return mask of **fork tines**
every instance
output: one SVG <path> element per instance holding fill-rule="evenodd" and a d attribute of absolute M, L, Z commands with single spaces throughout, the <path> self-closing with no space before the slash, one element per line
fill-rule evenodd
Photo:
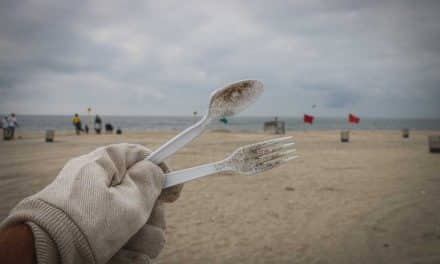
<path fill-rule="evenodd" d="M 293 148 L 295 143 L 291 141 L 292 137 L 282 137 L 261 142 L 250 146 L 249 151 L 253 154 L 252 157 L 255 161 L 254 173 L 262 172 L 279 166 L 286 163 L 291 160 L 297 158 L 296 154 L 296 149 Z"/>

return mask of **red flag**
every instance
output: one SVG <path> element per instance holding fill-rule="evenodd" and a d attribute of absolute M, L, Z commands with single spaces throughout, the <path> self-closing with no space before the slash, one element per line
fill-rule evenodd
<path fill-rule="evenodd" d="M 308 123 L 313 124 L 314 118 L 314 116 L 310 115 L 304 114 L 304 123 Z"/>
<path fill-rule="evenodd" d="M 354 123 L 358 124 L 360 122 L 360 118 L 350 113 L 348 117 L 348 121 L 351 123 Z"/>

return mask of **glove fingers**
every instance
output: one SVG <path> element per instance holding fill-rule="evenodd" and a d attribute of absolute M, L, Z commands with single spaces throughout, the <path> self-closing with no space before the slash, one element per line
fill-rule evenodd
<path fill-rule="evenodd" d="M 169 203 L 171 203 L 177 200 L 180 196 L 181 190 L 182 192 L 183 186 L 185 184 L 181 184 L 174 186 L 163 189 L 161 194 L 158 199 L 161 201 Z"/>
<path fill-rule="evenodd" d="M 161 201 L 169 203 L 171 203 L 177 200 L 180 196 L 180 194 L 183 188 L 183 184 L 178 184 L 180 185 L 173 186 L 162 190 L 162 192 L 158 199 Z M 166 173 L 170 172 L 170 170 L 166 163 L 163 162 L 158 165 L 161 169 L 162 169 L 164 173 Z"/>
<path fill-rule="evenodd" d="M 151 258 L 155 258 L 160 252 L 163 248 L 166 240 L 165 231 L 165 214 L 163 202 L 157 201 L 155 206 L 146 225 L 143 226 L 127 243 L 124 247 L 125 249 L 147 255 Z"/>
<path fill-rule="evenodd" d="M 141 253 L 135 252 L 129 250 L 121 249 L 112 257 L 108 263 L 109 264 L 123 264 L 127 263 L 128 264 L 147 264 L 151 262 L 149 257 L 146 255 Z"/>
<path fill-rule="evenodd" d="M 166 229 L 165 211 L 165 207 L 163 203 L 162 202 L 158 200 L 155 205 L 149 219 L 148 220 L 147 224 L 158 227 L 164 230 Z"/>
<path fill-rule="evenodd" d="M 159 227 L 148 224 L 146 224 L 130 239 L 124 247 L 124 249 L 144 254 L 148 255 L 149 257 L 153 259 L 157 257 L 165 245 L 166 239 L 165 233 L 163 229 Z"/>
<path fill-rule="evenodd" d="M 101 148 L 100 148 L 84 157 L 89 160 L 93 160 L 94 156 L 100 157 L 96 161 L 107 173 L 105 174 L 109 177 L 109 184 L 112 186 L 118 185 L 122 182 L 127 170 L 128 169 L 138 162 L 144 159 L 147 154 L 149 150 L 140 145 L 137 145 L 124 143 L 122 144 L 116 144 Z M 105 153 L 103 156 L 103 152 Z"/>
<path fill-rule="evenodd" d="M 150 214 L 153 209 L 156 200 L 160 194 L 165 180 L 165 176 L 160 168 L 151 162 L 146 160 L 142 160 L 130 168 L 126 174 L 126 179 L 121 184 L 113 187 L 117 189 L 130 187 L 131 191 L 134 187 L 129 186 L 134 184 L 136 189 L 140 192 L 145 203 L 144 205 Z"/>

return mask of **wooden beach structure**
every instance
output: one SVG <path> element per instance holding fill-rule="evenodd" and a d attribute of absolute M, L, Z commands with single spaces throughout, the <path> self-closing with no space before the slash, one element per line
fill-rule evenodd
<path fill-rule="evenodd" d="M 279 121 L 278 118 L 273 119 L 275 120 L 264 122 L 264 129 L 263 127 L 264 132 L 278 134 L 285 134 L 285 122 L 283 121 Z"/>

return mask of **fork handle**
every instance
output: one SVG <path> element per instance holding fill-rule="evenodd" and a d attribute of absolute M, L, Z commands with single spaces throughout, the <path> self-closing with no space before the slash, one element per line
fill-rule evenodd
<path fill-rule="evenodd" d="M 210 120 L 206 114 L 204 117 L 195 124 L 180 133 L 161 146 L 156 150 L 151 153 L 147 158 L 147 159 L 156 164 L 160 163 L 173 154 L 182 148 L 187 144 L 193 140 L 203 132 L 210 121 Z"/>
<path fill-rule="evenodd" d="M 224 171 L 230 171 L 231 169 L 226 165 L 226 161 L 220 161 L 218 162 L 210 163 L 186 169 L 184 169 L 172 172 L 166 174 L 166 179 L 165 184 L 163 188 L 169 187 L 189 181 L 202 177 L 218 173 Z"/>

